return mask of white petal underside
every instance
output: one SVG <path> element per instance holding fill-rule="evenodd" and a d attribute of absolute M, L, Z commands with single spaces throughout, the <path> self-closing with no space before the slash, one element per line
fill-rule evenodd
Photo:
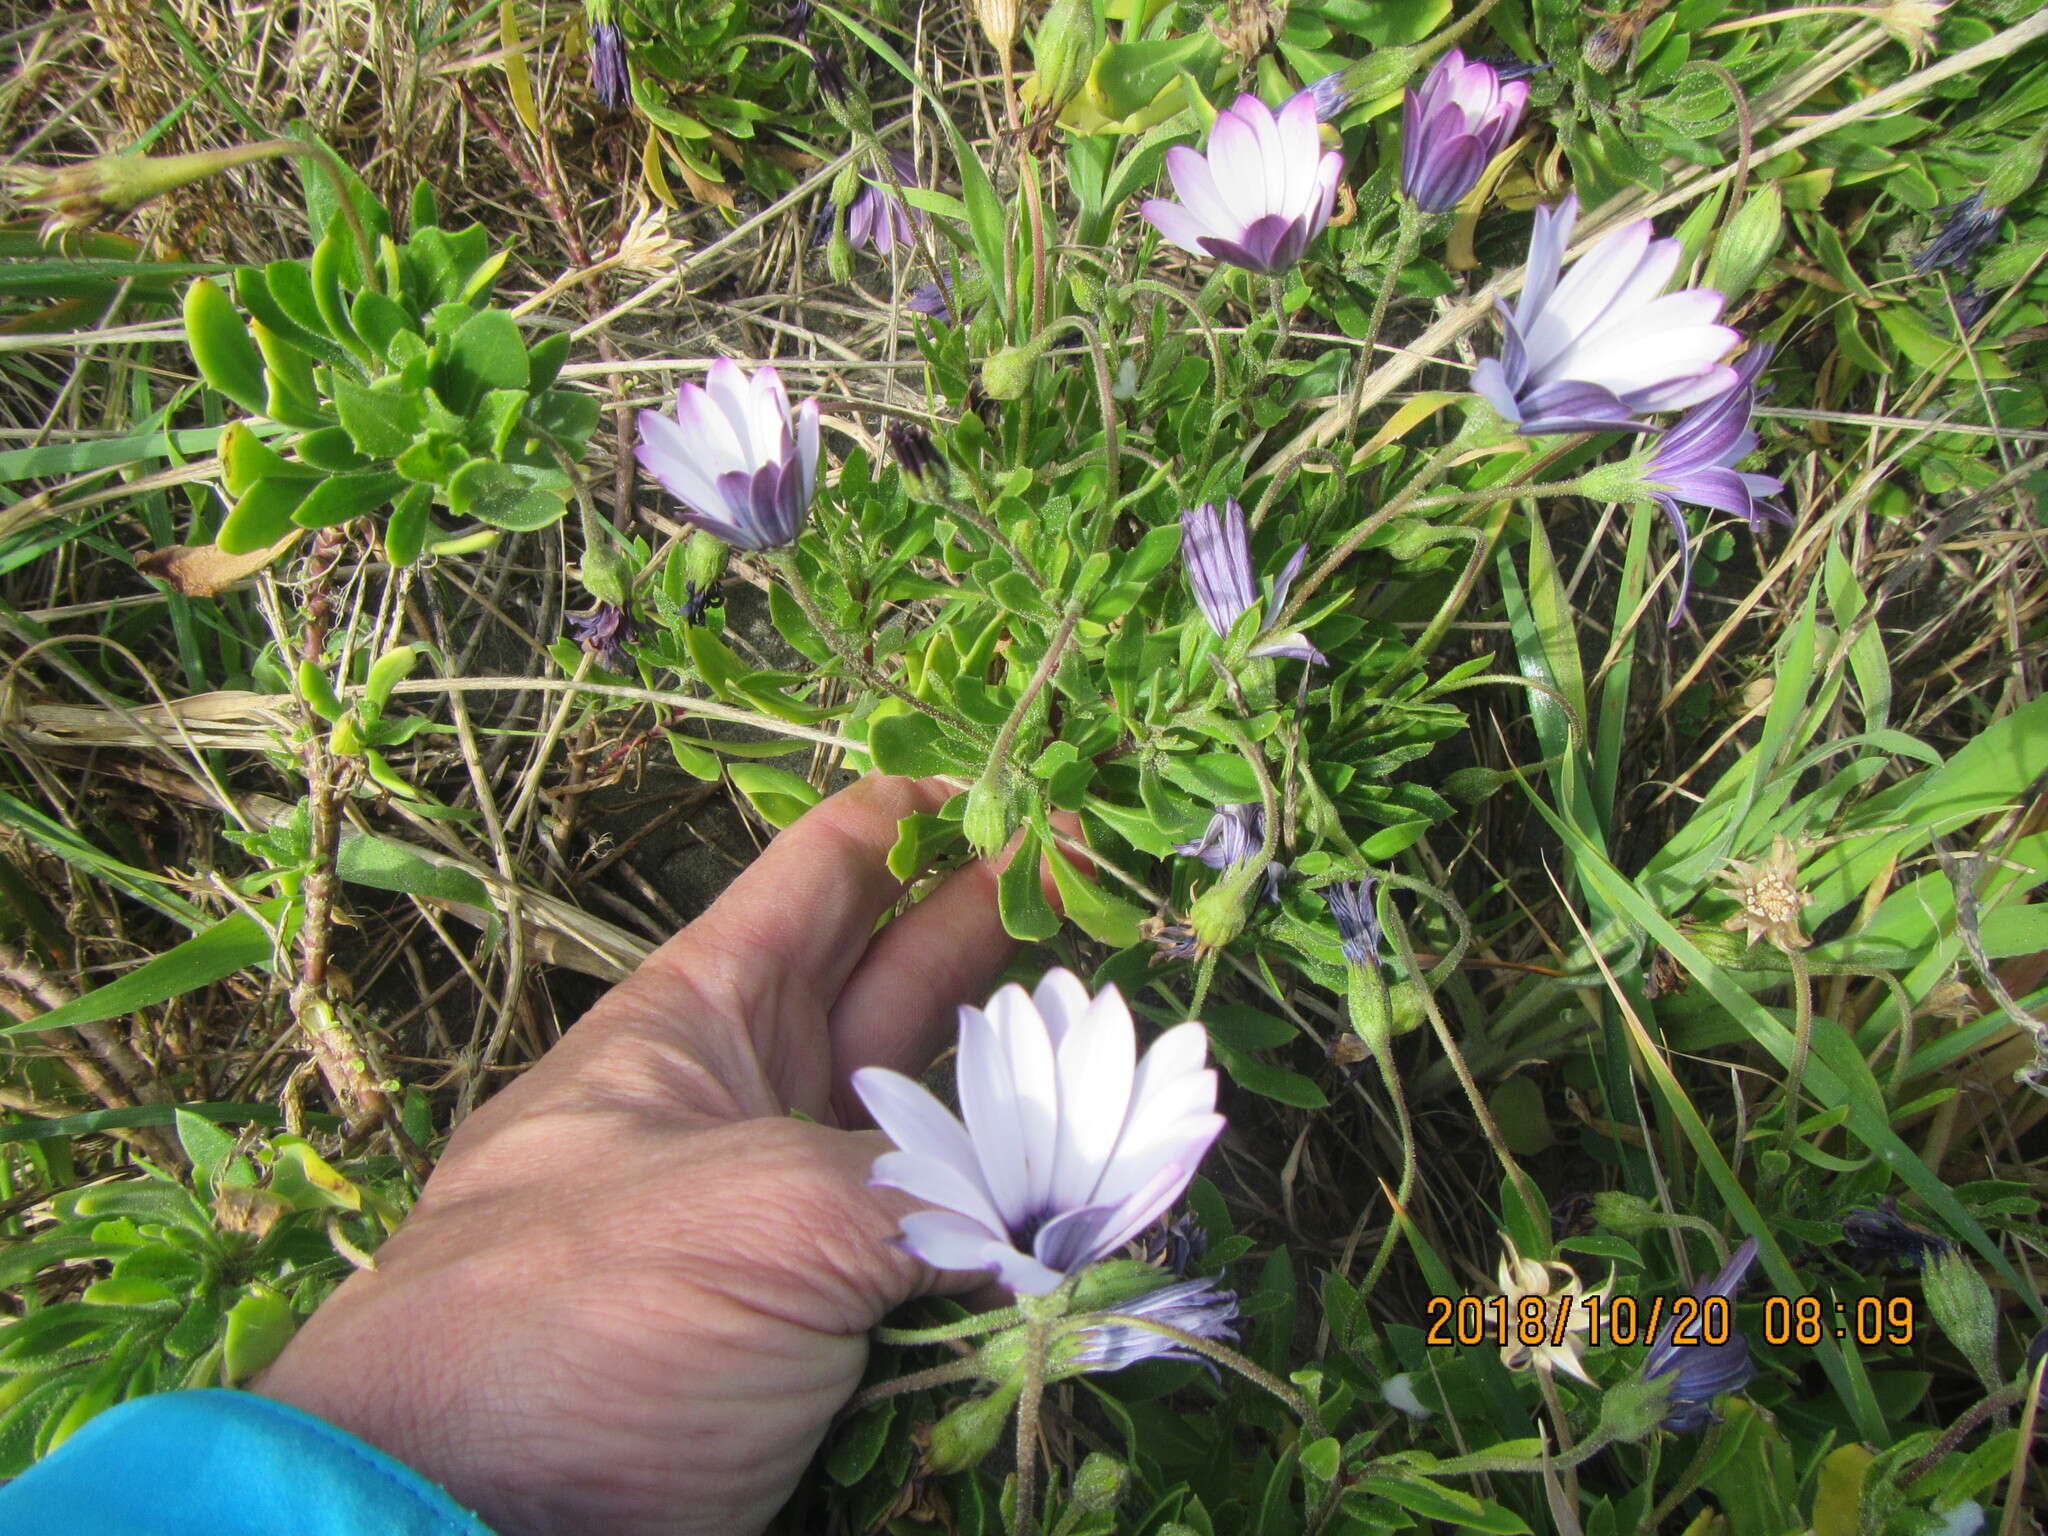
<path fill-rule="evenodd" d="M 1232 206 L 1222 197 L 1209 162 L 1188 146 L 1176 146 L 1168 151 L 1167 160 L 1169 176 L 1184 208 L 1202 227 L 1202 234 L 1233 234 L 1239 226 Z"/>
<path fill-rule="evenodd" d="M 930 1093 L 910 1078 L 886 1068 L 861 1068 L 852 1075 L 852 1086 L 879 1127 L 900 1150 L 918 1156 L 948 1162 L 965 1169 L 977 1167 L 974 1149 L 962 1124 Z"/>
<path fill-rule="evenodd" d="M 1135 1076 L 1136 1054 L 1135 1034 L 1127 1007 L 1113 987 L 1106 989 L 1074 1023 L 1057 1051 L 1060 1104 L 1057 1152 L 1050 1195 L 1053 1206 L 1064 1209 L 1088 1203 L 1124 1128 Z"/>
<path fill-rule="evenodd" d="M 641 465 L 681 502 L 704 515 L 722 516 L 726 503 L 702 465 L 706 456 L 675 421 L 657 412 L 642 410 L 638 418 L 641 441 L 635 453 Z"/>
<path fill-rule="evenodd" d="M 993 1018 L 971 1008 L 963 1008 L 956 1064 L 957 1085 L 965 1121 L 983 1179 L 1007 1228 L 1014 1230 L 1030 1218 L 1037 1208 L 1030 1170 L 1029 1135 L 1019 1111 L 1007 1044 Z M 991 1013 L 1001 996 L 991 1003 Z"/>
<path fill-rule="evenodd" d="M 987 1229 L 989 1235 L 1008 1238 L 1008 1229 L 982 1183 L 979 1170 L 965 1171 L 950 1162 L 898 1151 L 884 1154 L 874 1161 L 868 1183 L 895 1188 L 933 1205 L 959 1213 Z"/>
<path fill-rule="evenodd" d="M 1192 254 L 1205 257 L 1208 253 L 1200 241 L 1211 232 L 1210 228 L 1188 208 L 1165 199 L 1153 198 L 1141 204 L 1141 213 L 1168 242 Z"/>

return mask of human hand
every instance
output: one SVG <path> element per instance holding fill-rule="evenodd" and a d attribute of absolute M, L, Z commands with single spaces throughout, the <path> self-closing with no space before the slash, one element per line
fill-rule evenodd
<path fill-rule="evenodd" d="M 985 997 L 1011 950 L 996 913 L 994 871 L 977 860 L 877 934 L 873 928 L 903 891 L 884 864 L 901 815 L 938 809 L 947 792 L 933 783 L 871 776 L 823 802 L 780 836 L 713 906 L 605 997 L 539 1063 L 459 1126 L 412 1212 L 377 1254 L 377 1269 L 352 1275 L 314 1315 L 254 1389 L 352 1431 L 435 1480 L 506 1536 L 759 1531 L 781 1505 L 865 1367 L 869 1330 L 897 1305 L 923 1291 L 972 1289 L 977 1277 L 938 1274 L 888 1242 L 914 1200 L 864 1183 L 884 1137 L 839 1128 L 867 1123 L 847 1079 L 869 1064 L 920 1075 L 951 1035 L 956 1004 Z"/>

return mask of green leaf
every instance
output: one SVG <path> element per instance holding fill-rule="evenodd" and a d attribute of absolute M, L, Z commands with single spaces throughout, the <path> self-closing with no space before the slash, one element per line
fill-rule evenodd
<path fill-rule="evenodd" d="M 903 713 L 886 715 L 870 720 L 867 749 L 877 769 L 883 773 L 918 778 L 970 769 L 974 765 L 948 737 L 938 723 L 925 714 L 907 711 Z"/>
<path fill-rule="evenodd" d="M 1139 941 L 1138 923 L 1144 914 L 1131 904 L 1081 873 L 1048 838 L 1048 861 L 1066 918 L 1096 941 L 1123 949 Z"/>
<path fill-rule="evenodd" d="M 197 278 L 186 290 L 183 313 L 188 346 L 203 378 L 212 388 L 255 416 L 266 416 L 269 393 L 261 355 L 242 318 L 222 290 L 208 278 Z"/>
<path fill-rule="evenodd" d="M 559 469 L 472 459 L 448 483 L 449 506 L 457 516 L 470 517 L 493 526 L 517 532 L 535 531 L 553 524 L 563 516 L 570 487 L 569 477 Z"/>
<path fill-rule="evenodd" d="M 224 521 L 215 542 L 224 554 L 248 554 L 267 548 L 295 531 L 294 514 L 318 482 L 296 476 L 277 476 L 260 479 L 240 495 Z"/>
<path fill-rule="evenodd" d="M 0 1028 L 0 1035 L 38 1032 L 119 1018 L 215 983 L 249 967 L 267 964 L 273 956 L 272 936 L 263 923 L 248 913 L 236 912 L 123 975 L 45 1014 Z M 256 909 L 268 923 L 283 922 L 287 903 L 282 897 Z"/>
<path fill-rule="evenodd" d="M 174 1124 L 180 1144 L 193 1165 L 195 1184 L 210 1190 L 233 1152 L 235 1138 L 222 1130 L 212 1121 L 176 1106 L 174 1114 Z"/>
<path fill-rule="evenodd" d="M 407 483 L 403 476 L 387 471 L 370 471 L 328 477 L 315 486 L 292 514 L 292 521 L 301 527 L 318 528 L 337 525 L 382 509 Z"/>
<path fill-rule="evenodd" d="M 913 812 L 899 820 L 897 837 L 887 857 L 887 867 L 898 880 L 907 881 L 964 844 L 960 822 L 924 812 Z"/>
<path fill-rule="evenodd" d="M 424 412 L 419 396 L 393 380 L 379 382 L 383 387 L 364 386 L 339 375 L 333 380 L 333 398 L 343 427 L 359 452 L 374 458 L 393 459 L 410 447 L 424 425 Z"/>
<path fill-rule="evenodd" d="M 385 558 L 394 567 L 401 568 L 411 565 L 420 558 L 431 524 L 431 489 L 426 485 L 414 484 L 399 495 L 385 524 L 383 541 Z"/>
<path fill-rule="evenodd" d="M 1037 941 L 1048 939 L 1059 930 L 1059 920 L 1044 896 L 1040 871 L 1042 849 L 1037 832 L 1027 826 L 1020 845 L 999 877 L 998 886 L 999 913 L 1005 929 L 1013 938 Z"/>
<path fill-rule="evenodd" d="M 447 375 L 450 387 L 445 393 L 452 408 L 464 412 L 490 389 L 524 389 L 529 381 L 529 366 L 525 346 L 517 323 L 505 311 L 487 310 L 474 314 L 458 328 L 448 344 Z"/>
<path fill-rule="evenodd" d="M 354 1212 L 362 1210 L 362 1196 L 357 1187 L 324 1160 L 303 1139 L 282 1137 L 277 1148 L 269 1183 L 270 1191 L 285 1200 L 295 1211 L 336 1210 Z"/>
<path fill-rule="evenodd" d="M 289 1302 L 276 1292 L 257 1283 L 229 1309 L 223 1341 L 226 1380 L 232 1385 L 244 1382 L 264 1369 L 276 1359 L 296 1331 L 296 1321 Z"/>
<path fill-rule="evenodd" d="M 487 888 L 479 876 L 457 863 L 397 841 L 365 833 L 346 833 L 337 851 L 337 874 L 350 883 L 490 912 L 495 908 Z"/>
<path fill-rule="evenodd" d="M 810 783 L 789 770 L 763 764 L 734 763 L 726 769 L 728 777 L 762 816 L 778 829 L 789 826 L 823 797 Z"/>

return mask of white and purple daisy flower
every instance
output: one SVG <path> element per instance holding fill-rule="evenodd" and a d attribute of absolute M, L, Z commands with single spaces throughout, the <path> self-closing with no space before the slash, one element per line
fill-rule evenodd
<path fill-rule="evenodd" d="M 1754 533 L 1760 533 L 1766 520 L 1790 525 L 1791 515 L 1771 499 L 1784 489 L 1781 479 L 1734 468 L 1756 449 L 1759 439 L 1749 423 L 1758 391 L 1754 383 L 1774 350 L 1767 344 L 1751 348 L 1732 368 L 1733 381 L 1727 389 L 1693 408 L 1659 438 L 1642 476 L 1679 540 L 1682 559 L 1681 591 L 1670 622 L 1677 625 L 1689 591 L 1693 553 L 1681 503 L 1740 515 Z"/>
<path fill-rule="evenodd" d="M 751 377 L 728 359 L 713 361 L 704 386 L 685 382 L 678 387 L 675 418 L 644 409 L 637 415 L 641 438 L 634 451 L 639 464 L 687 508 L 682 519 L 743 550 L 760 551 L 793 543 L 815 492 L 820 449 L 817 401 L 805 400 L 793 414 L 777 369 L 765 365 Z"/>
<path fill-rule="evenodd" d="M 1401 189 L 1423 213 L 1448 213 L 1472 190 L 1487 165 L 1513 135 L 1526 104 L 1529 87 L 1523 80 L 1504 85 L 1493 65 L 1467 59 L 1454 47 L 1437 62 L 1419 88 L 1408 90 L 1403 107 Z"/>
<path fill-rule="evenodd" d="M 1733 328 L 1715 323 L 1725 299 L 1708 288 L 1662 293 L 1682 257 L 1678 240 L 1655 240 L 1649 220 L 1639 220 L 1603 238 L 1560 280 L 1562 263 L 1579 210 L 1575 194 L 1554 208 L 1537 210 L 1523 289 L 1513 312 L 1497 301 L 1504 328 L 1502 357 L 1482 360 L 1473 375 L 1473 388 L 1523 434 L 1644 429 L 1647 413 L 1684 409 L 1723 393 L 1736 383 L 1734 370 L 1719 361 L 1740 340 Z"/>
<path fill-rule="evenodd" d="M 1180 203 L 1154 197 L 1142 204 L 1141 212 L 1166 240 L 1195 255 L 1204 255 L 1263 275 L 1289 271 L 1329 221 L 1343 167 L 1342 155 L 1322 148 L 1318 133 L 1318 102 L 1306 91 L 1286 101 L 1278 114 L 1248 93 L 1216 117 L 1206 157 L 1183 145 L 1167 150 L 1166 166 Z"/>
<path fill-rule="evenodd" d="M 962 1006 L 957 1067 L 962 1119 L 957 1119 L 920 1085 L 886 1068 L 863 1068 L 852 1076 L 854 1091 L 898 1149 L 876 1159 L 869 1182 L 899 1189 L 940 1208 L 903 1217 L 900 1246 L 937 1268 L 959 1271 L 994 1269 L 996 1281 L 1017 1294 L 1041 1295 L 1136 1238 L 1178 1199 L 1225 1122 L 1215 1111 L 1216 1077 L 1205 1065 L 1207 1036 L 1200 1023 L 1184 1023 L 1160 1035 L 1139 1061 L 1131 1013 L 1113 984 L 1092 997 L 1072 973 L 1055 968 L 1030 995 L 1014 984 L 1000 989 L 984 1010 Z"/>
<path fill-rule="evenodd" d="M 1182 554 L 1191 590 L 1218 639 L 1227 638 L 1236 620 L 1260 602 L 1252 574 L 1248 534 L 1243 509 L 1231 499 L 1220 516 L 1212 502 L 1182 513 Z M 1297 631 L 1254 646 L 1248 654 L 1259 657 L 1290 657 L 1323 664 L 1327 658 Z M 1298 547 L 1273 582 L 1272 594 L 1264 613 L 1273 617 L 1284 611 L 1287 595 L 1306 557 L 1307 543 Z"/>

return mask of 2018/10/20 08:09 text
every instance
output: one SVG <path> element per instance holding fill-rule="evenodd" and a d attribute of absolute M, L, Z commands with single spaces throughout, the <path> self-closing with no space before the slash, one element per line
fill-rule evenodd
<path fill-rule="evenodd" d="M 1589 1345 L 1649 1343 L 1668 1319 L 1673 1327 L 1674 1344 L 1725 1344 L 1733 1332 L 1732 1303 L 1722 1296 L 1662 1298 L 1639 1304 L 1633 1297 L 1519 1297 L 1511 1306 L 1508 1297 L 1430 1297 L 1426 1306 L 1430 1324 L 1424 1343 L 1440 1346 L 1561 1343 L 1572 1327 L 1571 1307 L 1581 1308 Z M 1860 1297 L 1851 1302 L 1826 1302 L 1815 1296 L 1772 1296 L 1764 1301 L 1761 1336 L 1766 1344 L 1817 1344 L 1827 1335 L 1865 1345 L 1911 1345 L 1915 1330 L 1915 1314 L 1911 1297 Z"/>

